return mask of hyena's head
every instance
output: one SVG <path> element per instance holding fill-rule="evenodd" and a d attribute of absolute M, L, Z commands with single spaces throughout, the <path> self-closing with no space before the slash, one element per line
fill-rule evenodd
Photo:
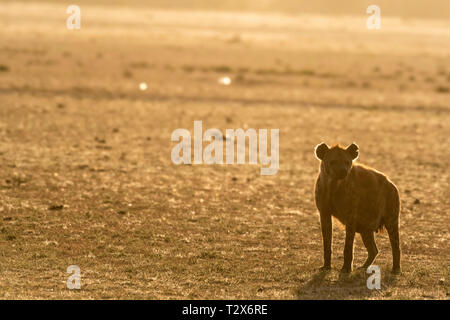
<path fill-rule="evenodd" d="M 347 176 L 351 169 L 353 161 L 358 158 L 358 147 L 354 142 L 346 148 L 336 145 L 330 148 L 325 143 L 321 143 L 315 147 L 315 153 L 317 158 L 322 161 L 321 170 L 325 171 L 324 173 L 333 179 L 339 180 L 343 179 Z"/>

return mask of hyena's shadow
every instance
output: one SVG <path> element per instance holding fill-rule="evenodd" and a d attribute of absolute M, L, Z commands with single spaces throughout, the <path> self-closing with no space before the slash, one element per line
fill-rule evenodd
<path fill-rule="evenodd" d="M 337 270 L 334 269 L 326 271 L 314 271 L 310 279 L 296 288 L 295 295 L 297 299 L 363 299 L 380 297 L 382 294 L 383 284 L 381 290 L 370 290 L 367 286 L 367 278 L 370 276 L 365 273 L 365 270 L 356 270 L 349 274 L 341 273 Z M 392 284 L 396 281 L 391 278 L 388 285 Z"/>

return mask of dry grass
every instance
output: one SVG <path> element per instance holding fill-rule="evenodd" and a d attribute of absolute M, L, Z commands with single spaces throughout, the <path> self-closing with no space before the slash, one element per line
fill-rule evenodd
<path fill-rule="evenodd" d="M 47 5 L 54 10 L 38 11 L 38 6 L 8 3 L 0 14 L 0 64 L 8 67 L 0 76 L 0 298 L 75 299 L 168 299 L 183 298 L 206 299 L 449 299 L 449 126 L 450 117 L 449 92 L 435 88 L 449 86 L 444 76 L 450 74 L 449 34 L 429 33 L 426 42 L 422 33 L 389 33 L 389 23 L 382 35 L 336 29 L 304 31 L 302 24 L 278 24 L 275 32 L 250 21 L 248 26 L 234 22 L 230 32 L 230 19 L 219 14 L 192 21 L 171 12 L 121 10 L 86 7 L 81 31 L 66 31 L 62 5 Z M 388 174 L 400 189 L 402 201 L 401 236 L 403 255 L 403 275 L 390 276 L 391 254 L 386 233 L 377 237 L 381 253 L 375 262 L 382 268 L 382 291 L 371 291 L 366 288 L 366 276 L 358 271 L 343 279 L 337 271 L 342 264 L 343 229 L 334 225 L 333 270 L 327 274 L 317 272 L 322 262 L 321 235 L 312 192 L 318 164 L 312 150 L 320 141 L 348 143 L 356 141 L 361 149 L 360 160 Z M 203 120 L 204 128 L 280 128 L 280 170 L 276 176 L 260 176 L 258 166 L 175 166 L 170 159 L 172 130 L 179 128 L 193 129 L 193 120 Z M 66 290 L 67 266 L 77 264 L 82 271 L 82 291 Z M 366 253 L 360 238 L 356 239 L 355 265 L 363 263 Z M 234 81 L 228 88 L 217 84 L 218 77 L 228 75 Z M 138 84 L 144 81 L 150 86 L 146 92 L 138 91 Z M 217 28 L 203 22 L 217 20 Z M 230 41 L 238 33 L 240 41 Z"/>

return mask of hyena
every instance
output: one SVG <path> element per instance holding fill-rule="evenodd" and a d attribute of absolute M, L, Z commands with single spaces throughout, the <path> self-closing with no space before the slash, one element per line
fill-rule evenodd
<path fill-rule="evenodd" d="M 359 149 L 355 142 L 346 148 L 336 145 L 330 148 L 324 142 L 315 147 L 316 157 L 321 161 L 320 170 L 315 187 L 315 202 L 320 214 L 324 254 L 324 264 L 321 270 L 331 269 L 332 216 L 345 225 L 346 237 L 345 235 L 344 263 L 341 271 L 347 273 L 352 271 L 354 233 L 359 233 L 368 252 L 367 260 L 360 268 L 366 268 L 372 264 L 378 254 L 378 250 L 374 237 L 374 233 L 386 229 L 388 233 L 391 245 L 393 258 L 393 273 L 400 273 L 399 215 L 400 209 L 399 193 L 397 187 L 382 173 L 359 163 L 354 162 L 358 157 Z"/>

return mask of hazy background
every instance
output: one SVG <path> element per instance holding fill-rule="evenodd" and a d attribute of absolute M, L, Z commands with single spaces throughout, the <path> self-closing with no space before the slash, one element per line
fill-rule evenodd
<path fill-rule="evenodd" d="M 450 146 L 450 1 L 62 1 L 2 1 L 0 7 L 0 299 L 436 299 L 449 299 Z M 355 142 L 361 147 L 358 160 L 387 174 L 401 191 L 400 237 L 403 253 L 403 275 L 390 275 L 392 257 L 387 234 L 376 235 L 380 253 L 375 262 L 382 270 L 382 290 L 368 291 L 364 271 L 356 271 L 347 277 L 340 277 L 345 230 L 334 222 L 333 269 L 328 273 L 317 272 L 322 263 L 322 240 L 313 189 L 319 166 L 313 148 L 321 142 L 348 144 Z M 194 120 L 203 120 L 203 129 L 280 129 L 280 168 L 275 176 L 260 176 L 260 165 L 173 165 L 171 133 L 180 127 L 192 131 Z M 381 30 L 366 29 L 366 8 L 370 4 L 381 6 Z M 74 3 L 81 7 L 81 30 L 68 30 L 66 7 Z M 68 265 L 79 265 L 82 277 L 82 291 L 67 290 Z M 363 263 L 367 253 L 359 237 L 355 239 L 355 268 Z"/>
<path fill-rule="evenodd" d="M 244 11 L 256 11 L 277 12 L 291 14 L 308 13 L 334 15 L 360 15 L 370 5 L 378 5 L 382 10 L 382 15 L 392 16 L 396 16 L 404 18 L 427 18 L 450 19 L 450 5 L 449 1 L 443 0 L 398 0 L 394 1 L 388 0 L 347 0 L 343 1 L 325 0 L 317 0 L 313 1 L 303 0 L 225 0 L 221 1 L 207 0 L 174 0 L 170 1 L 160 0 L 117 0 L 113 1 L 103 0 L 79 0 L 72 3 L 75 4 L 88 4 L 134 6 L 140 6 L 154 8 L 177 9 L 196 9 Z M 61 3 L 64 1 L 54 0 L 53 2 Z"/>

